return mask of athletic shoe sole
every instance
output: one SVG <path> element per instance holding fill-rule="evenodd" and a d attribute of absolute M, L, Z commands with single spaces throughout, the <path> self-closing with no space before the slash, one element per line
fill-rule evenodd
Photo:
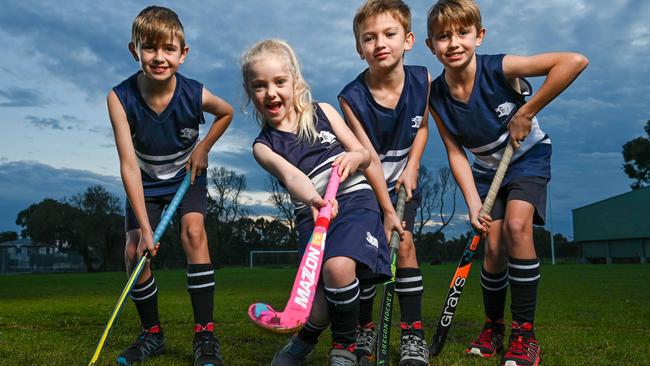
<path fill-rule="evenodd" d="M 158 356 L 165 352 L 165 348 L 162 348 L 162 349 L 155 351 L 144 360 L 140 360 L 134 361 L 131 363 L 128 362 L 125 357 L 121 356 L 117 358 L 117 363 L 120 365 L 126 366 L 130 366 L 136 363 L 143 362 L 146 360 L 150 359 L 150 358 Z"/>
<path fill-rule="evenodd" d="M 374 366 L 375 364 L 373 358 L 366 356 L 361 356 L 363 357 L 359 358 L 359 366 Z"/>
<path fill-rule="evenodd" d="M 511 361 L 507 361 L 501 366 L 519 366 L 515 361 L 509 360 Z M 536 362 L 531 366 L 538 366 L 541 362 L 541 358 L 537 358 Z"/>
<path fill-rule="evenodd" d="M 490 358 L 494 356 L 502 349 L 500 348 L 496 350 L 492 353 L 482 353 L 480 349 L 476 347 L 473 347 L 469 349 L 464 350 L 466 351 L 464 352 L 468 355 L 476 356 L 484 358 Z"/>

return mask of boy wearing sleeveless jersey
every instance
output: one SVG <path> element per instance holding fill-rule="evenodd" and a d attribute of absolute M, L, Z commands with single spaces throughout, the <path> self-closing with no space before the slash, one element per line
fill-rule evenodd
<path fill-rule="evenodd" d="M 535 337 L 533 327 L 539 278 L 539 261 L 536 255 L 533 240 L 533 224 L 544 225 L 547 183 L 550 178 L 551 143 L 548 135 L 543 132 L 535 116 L 573 81 L 589 63 L 584 56 L 574 53 L 548 53 L 531 56 L 499 55 L 478 55 L 474 52 L 483 40 L 485 32 L 481 24 L 480 10 L 474 0 L 440 0 L 429 11 L 427 23 L 428 32 L 427 45 L 444 67 L 443 73 L 431 83 L 429 106 L 446 149 L 451 169 L 467 203 L 472 226 L 487 234 L 481 280 L 485 310 L 487 319 L 480 336 L 467 347 L 466 353 L 486 357 L 494 356 L 503 345 L 504 329 L 504 308 L 508 285 L 510 287 L 512 322 L 509 347 L 502 363 L 506 366 L 534 366 L 540 362 L 540 346 Z M 480 217 L 479 211 L 507 143 L 512 143 L 516 149 L 494 205 L 490 216 Z M 546 75 L 546 79 L 539 91 L 526 102 L 523 96 L 532 94 L 530 84 L 523 78 Z M 475 161 L 470 165 L 464 149 L 470 150 Z"/>
<path fill-rule="evenodd" d="M 182 25 L 176 13 L 167 8 L 152 6 L 141 11 L 134 21 L 129 51 L 142 69 L 112 89 L 107 98 L 108 109 L 120 160 L 120 170 L 127 197 L 125 218 L 126 240 L 125 255 L 128 273 L 146 250 L 154 257 L 159 245 L 153 242 L 153 230 L 160 220 L 163 209 L 170 201 L 189 169 L 191 169 L 191 186 L 177 209 L 181 220 L 181 240 L 187 259 L 187 281 L 194 314 L 194 365 L 222 365 L 219 342 L 215 337 L 213 320 L 214 272 L 211 263 L 204 223 L 206 205 L 208 152 L 229 125 L 234 113 L 231 106 L 208 91 L 201 83 L 183 76 L 177 72 L 188 53 Z M 121 353 L 117 360 L 119 364 L 130 365 L 160 354 L 165 351 L 165 343 L 158 314 L 156 283 L 148 262 L 130 294 L 138 310 L 143 330 L 131 346 Z M 204 123 L 203 111 L 216 117 L 205 138 L 199 140 L 199 125 Z"/>
<path fill-rule="evenodd" d="M 428 138 L 427 115 L 427 99 L 430 77 L 425 67 L 404 65 L 404 53 L 412 48 L 415 36 L 411 33 L 410 8 L 402 0 L 369 0 L 360 7 L 355 16 L 353 26 L 358 54 L 368 63 L 368 68 L 344 88 L 339 95 L 339 101 L 347 122 L 354 133 L 371 155 L 371 165 L 365 172 L 383 211 L 384 227 L 388 236 L 393 229 L 401 233 L 395 291 L 400 302 L 402 335 L 400 345 L 400 366 L 410 365 L 419 366 L 428 364 L 428 348 L 425 344 L 421 312 L 423 289 L 422 275 L 417 262 L 412 233 L 416 212 L 420 202 L 420 192 L 417 186 L 419 165 Z M 376 290 L 373 284 L 362 284 L 362 302 L 357 341 L 358 355 L 362 364 L 369 364 L 377 337 L 371 315 Z M 404 186 L 407 194 L 407 202 L 404 213 L 405 231 L 393 208 L 400 186 Z"/>

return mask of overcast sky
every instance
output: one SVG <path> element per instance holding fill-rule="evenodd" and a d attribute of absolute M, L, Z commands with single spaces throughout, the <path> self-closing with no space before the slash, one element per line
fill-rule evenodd
<path fill-rule="evenodd" d="M 17 229 L 14 223 L 17 212 L 46 197 L 59 198 L 81 192 L 91 184 L 102 184 L 123 198 L 119 172 L 119 164 L 104 100 L 109 89 L 138 70 L 127 49 L 133 17 L 149 3 L 134 1 L 0 1 L 0 42 L 5 50 L 0 69 L 0 123 L 3 138 L 0 147 L 0 231 Z M 572 209 L 628 191 L 631 182 L 622 171 L 622 144 L 642 134 L 645 123 L 650 117 L 650 46 L 650 2 L 618 0 L 479 0 L 487 34 L 480 53 L 531 54 L 552 51 L 578 51 L 590 58 L 590 66 L 570 88 L 538 115 L 542 129 L 551 136 L 553 148 L 550 219 L 554 231 L 572 237 Z M 255 1 L 183 1 L 158 2 L 175 10 L 184 24 L 190 52 L 180 72 L 203 83 L 208 89 L 231 103 L 237 112 L 232 125 L 210 153 L 210 164 L 224 166 L 246 175 L 249 189 L 247 196 L 251 205 L 267 205 L 264 189 L 265 174 L 253 160 L 250 146 L 258 128 L 252 119 L 242 112 L 244 101 L 238 64 L 239 55 L 255 41 L 276 36 L 288 40 L 296 49 L 315 99 L 337 105 L 336 97 L 341 88 L 367 66 L 355 52 L 351 21 L 361 1 L 303 1 L 277 0 Z M 408 1 L 413 13 L 414 49 L 407 54 L 405 63 L 425 65 L 435 78 L 442 68 L 424 45 L 426 13 L 433 1 Z M 433 123 L 423 164 L 434 170 L 447 164 L 444 149 Z M 461 210 L 447 236 L 453 236 L 467 229 L 465 204 L 459 199 Z M 530 80 L 537 89 L 543 79 Z"/>

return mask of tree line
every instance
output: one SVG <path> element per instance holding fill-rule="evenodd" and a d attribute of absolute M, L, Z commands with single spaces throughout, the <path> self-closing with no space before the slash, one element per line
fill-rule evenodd
<path fill-rule="evenodd" d="M 76 195 L 58 200 L 47 198 L 19 212 L 15 223 L 22 228 L 19 236 L 31 238 L 35 243 L 55 247 L 60 251 L 75 250 L 82 256 L 88 271 L 123 270 L 124 230 L 123 201 L 100 185 L 95 185 Z M 293 215 L 294 208 L 287 190 L 272 176 L 266 176 L 265 189 L 269 195 L 269 204 L 274 207 L 274 214 L 270 217 L 257 216 L 242 202 L 247 188 L 245 176 L 223 167 L 213 167 L 208 170 L 208 200 L 205 224 L 212 261 L 218 267 L 224 265 L 248 265 L 250 250 L 296 250 L 297 235 Z M 418 259 L 423 262 L 437 262 L 458 259 L 464 248 L 467 236 L 446 240 L 444 231 L 455 215 L 458 189 L 448 166 L 434 171 L 422 166 L 420 170 L 419 185 L 422 195 L 422 202 L 416 218 L 414 237 L 418 250 Z M 157 266 L 181 267 L 186 263 L 180 240 L 180 222 L 175 216 L 161 240 L 162 246 L 155 260 Z M 540 247 L 538 253 L 542 255 L 548 252 L 550 235 L 541 228 L 536 228 L 536 241 Z M 0 236 L 0 241 L 15 240 L 19 234 L 14 232 L 2 232 Z M 559 233 L 561 243 L 568 243 Z"/>

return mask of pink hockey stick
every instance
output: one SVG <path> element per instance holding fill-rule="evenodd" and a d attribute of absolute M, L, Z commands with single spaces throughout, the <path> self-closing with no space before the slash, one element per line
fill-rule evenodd
<path fill-rule="evenodd" d="M 336 165 L 332 169 L 324 200 L 328 202 L 326 206 L 320 209 L 315 226 L 297 272 L 290 298 L 283 311 L 277 311 L 267 304 L 263 303 L 253 303 L 248 309 L 248 317 L 256 324 L 277 333 L 292 333 L 298 331 L 306 322 L 309 316 L 314 298 L 321 270 L 325 248 L 325 240 L 331 217 L 332 209 L 329 201 L 335 197 L 338 190 L 340 179 Z"/>

